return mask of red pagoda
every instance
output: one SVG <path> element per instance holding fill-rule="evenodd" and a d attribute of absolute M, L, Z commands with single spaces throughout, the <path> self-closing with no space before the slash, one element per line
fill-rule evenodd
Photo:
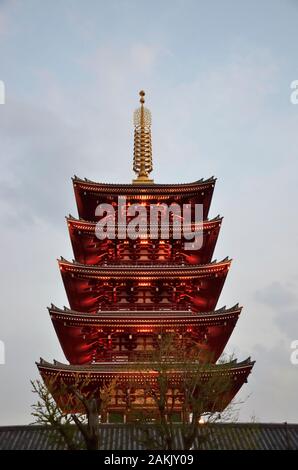
<path fill-rule="evenodd" d="M 76 384 L 88 380 L 88 393 L 96 394 L 102 386 L 112 380 L 116 380 L 117 388 L 108 410 L 107 419 L 115 414 L 125 417 L 126 403 L 124 396 L 125 387 L 130 387 L 131 399 L 141 408 L 150 410 L 152 403 L 142 392 L 142 375 L 139 367 L 140 361 L 148 362 L 151 353 L 158 346 L 161 335 L 168 332 L 180 338 L 189 336 L 213 362 L 208 374 L 226 373 L 232 385 L 224 406 L 230 402 L 246 380 L 254 364 L 249 358 L 242 362 L 233 362 L 223 370 L 217 363 L 242 311 L 238 304 L 231 308 L 215 309 L 231 263 L 228 258 L 216 263 L 212 259 L 222 220 L 219 216 L 209 221 L 208 214 L 216 180 L 212 178 L 185 184 L 155 184 L 149 177 L 152 167 L 151 132 L 151 114 L 144 104 L 144 92 L 140 92 L 142 105 L 134 113 L 134 170 L 137 176 L 131 184 L 104 184 L 74 177 L 73 184 L 79 218 L 67 217 L 67 223 L 75 260 L 70 262 L 62 258 L 58 261 L 70 308 L 60 309 L 52 305 L 48 310 L 68 364 L 58 362 L 50 363 L 41 359 L 37 366 L 45 383 L 49 384 L 51 380 L 68 384 Z M 185 249 L 185 240 L 174 236 L 174 219 L 169 219 L 169 237 L 163 240 L 158 226 L 156 238 L 151 239 L 148 227 L 139 225 L 140 237 L 133 239 L 119 235 L 119 225 L 113 238 L 98 239 L 96 229 L 99 218 L 96 211 L 100 204 L 110 205 L 118 216 L 124 210 L 127 216 L 130 204 L 138 204 L 149 211 L 150 205 L 175 204 L 179 206 L 201 204 L 203 220 L 197 229 L 201 234 L 201 249 Z M 57 387 L 54 397 L 59 406 L 63 409 L 66 400 Z M 173 372 L 179 384 L 179 369 Z M 119 195 L 126 202 L 119 207 Z M 154 384 L 154 366 L 152 366 L 152 387 Z M 132 380 L 135 386 L 131 388 Z"/>

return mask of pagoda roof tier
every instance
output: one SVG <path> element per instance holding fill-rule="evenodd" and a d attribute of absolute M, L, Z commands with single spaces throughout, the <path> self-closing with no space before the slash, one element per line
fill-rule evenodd
<path fill-rule="evenodd" d="M 95 210 L 98 204 L 105 202 L 110 202 L 118 200 L 118 196 L 124 196 L 130 201 L 139 201 L 140 199 L 155 202 L 184 202 L 191 200 L 204 205 L 204 219 L 207 219 L 216 180 L 216 178 L 212 177 L 206 180 L 202 179 L 191 183 L 175 184 L 144 184 L 140 185 L 132 184 L 112 184 L 100 183 L 74 176 L 72 179 L 79 216 L 86 220 L 95 220 Z"/>
<path fill-rule="evenodd" d="M 80 178 L 75 175 L 72 179 L 74 185 L 86 191 L 93 191 L 102 194 L 110 195 L 112 193 L 119 194 L 119 190 L 123 190 L 123 192 L 132 195 L 137 196 L 141 194 L 158 194 L 156 195 L 165 194 L 189 194 L 191 191 L 194 195 L 199 190 L 209 189 L 211 185 L 215 186 L 216 178 L 212 177 L 205 179 L 202 178 L 196 181 L 187 183 L 163 184 L 142 184 L 140 188 L 134 184 L 108 183 L 101 183 L 85 178 L 84 179 Z"/>
<path fill-rule="evenodd" d="M 148 294 L 146 302 L 156 302 L 162 307 L 166 307 L 165 302 L 185 302 L 192 310 L 207 311 L 215 308 L 232 260 L 227 258 L 220 262 L 214 262 L 204 265 L 191 265 L 179 266 L 175 265 L 131 266 L 115 265 L 111 266 L 91 265 L 85 265 L 75 262 L 71 263 L 62 258 L 59 262 L 59 266 L 71 308 L 75 310 L 92 313 L 103 309 L 105 304 L 113 305 L 113 303 L 126 302 L 133 304 L 138 301 L 137 294 L 144 290 Z"/>
<path fill-rule="evenodd" d="M 70 262 L 62 257 L 58 261 L 59 266 L 62 273 L 75 273 L 97 279 L 124 278 L 133 279 L 137 280 L 144 277 L 149 279 L 172 278 L 189 279 L 195 277 L 209 277 L 215 274 L 219 274 L 226 273 L 230 266 L 232 260 L 227 257 L 221 261 L 214 260 L 210 263 L 203 265 L 185 265 L 183 266 L 175 264 L 161 264 L 157 266 L 153 262 L 151 266 L 137 265 L 131 265 L 113 264 L 112 266 L 106 265 L 87 265 L 74 261 Z"/>
<path fill-rule="evenodd" d="M 121 324 L 121 327 L 126 327 L 143 324 L 147 320 L 156 322 L 158 325 L 163 324 L 166 326 L 170 324 L 179 325 L 179 321 L 191 324 L 200 324 L 210 326 L 218 321 L 220 322 L 238 318 L 239 314 L 241 313 L 242 307 L 238 304 L 228 309 L 224 307 L 208 312 L 194 312 L 187 310 L 175 311 L 171 310 L 157 311 L 132 311 L 128 310 L 102 311 L 92 314 L 88 314 L 74 310 L 65 307 L 61 309 L 52 304 L 48 309 L 52 318 L 65 322 L 67 326 L 108 326 L 114 326 L 115 321 L 119 325 L 118 320 Z"/>
<path fill-rule="evenodd" d="M 81 219 L 76 219 L 70 215 L 66 218 L 73 249 L 76 261 L 86 264 L 102 264 L 104 261 L 110 263 L 116 261 L 128 264 L 132 258 L 137 256 L 138 249 L 152 256 L 156 264 L 160 263 L 162 259 L 170 260 L 176 258 L 179 263 L 184 262 L 188 264 L 205 264 L 211 261 L 223 218 L 218 216 L 213 219 L 204 221 L 200 226 L 196 227 L 197 231 L 202 231 L 203 235 L 203 243 L 200 249 L 192 250 L 184 250 L 184 244 L 185 240 L 182 235 L 182 240 L 173 239 L 173 227 L 169 226 L 169 240 L 162 241 L 163 245 L 159 245 L 158 239 L 150 240 L 150 225 L 145 225 L 143 232 L 140 225 L 139 232 L 147 235 L 148 244 L 144 246 L 144 239 L 130 240 L 117 239 L 117 223 L 115 227 L 116 238 L 113 240 L 110 239 L 100 240 L 96 237 L 96 222 L 88 221 Z M 143 260 L 144 256 L 140 263 L 148 264 L 149 261 Z M 191 231 L 194 232 L 194 225 L 191 225 Z M 125 260 L 125 254 L 128 259 L 128 261 Z M 160 226 L 158 228 L 160 232 Z"/>
<path fill-rule="evenodd" d="M 86 396 L 91 396 L 95 397 L 99 396 L 100 389 L 113 380 L 116 381 L 116 385 L 117 389 L 127 390 L 133 388 L 140 389 L 144 389 L 144 380 L 153 387 L 157 387 L 158 370 L 154 368 L 154 363 L 135 362 L 135 363 L 116 362 L 97 363 L 85 365 L 68 365 L 55 361 L 53 364 L 41 359 L 37 366 L 42 377 L 45 383 L 50 389 L 58 405 L 63 411 L 70 412 L 69 405 L 71 400 L 72 406 L 71 412 L 81 412 L 79 403 L 76 401 L 72 392 L 67 392 L 68 387 L 77 387 Z M 244 361 L 238 363 L 234 361 L 228 364 L 220 364 L 208 366 L 200 366 L 196 363 L 193 367 L 195 372 L 200 375 L 200 381 L 211 379 L 217 374 L 231 381 L 228 392 L 224 391 L 224 400 L 218 400 L 218 395 L 216 396 L 217 404 L 220 402 L 220 407 L 213 408 L 213 402 L 211 405 L 212 411 L 222 411 L 234 397 L 244 383 L 246 382 L 254 364 L 249 358 Z M 170 363 L 168 371 L 169 377 L 169 386 L 174 387 L 183 386 L 183 380 L 185 377 L 185 371 L 180 363 Z M 125 411 L 125 404 L 120 404 L 117 408 Z M 110 410 L 114 407 L 111 405 Z M 189 366 L 188 370 L 192 370 Z"/>
<path fill-rule="evenodd" d="M 222 353 L 240 315 L 242 308 L 238 304 L 229 309 L 222 308 L 215 311 L 202 313 L 193 313 L 188 311 L 158 312 L 131 312 L 127 311 L 101 312 L 94 314 L 88 314 L 67 309 L 59 309 L 53 305 L 48 309 L 56 332 L 62 348 L 67 359 L 72 364 L 81 364 L 93 362 L 94 357 L 113 360 L 128 358 L 144 357 L 147 353 L 138 353 L 125 350 L 119 353 L 114 351 L 110 344 L 109 339 L 117 337 L 127 338 L 128 334 L 132 341 L 137 340 L 137 336 L 150 336 L 154 339 L 158 334 L 165 333 L 176 334 L 196 343 L 200 352 L 200 357 L 215 363 Z M 100 344 L 101 350 L 97 350 Z"/>
<path fill-rule="evenodd" d="M 124 375 L 138 377 L 143 371 L 148 369 L 148 363 L 144 362 L 112 362 L 104 362 L 80 365 L 70 365 L 54 360 L 52 364 L 40 357 L 40 362 L 36 363 L 39 369 L 40 370 L 46 373 L 52 371 L 55 373 L 61 373 L 62 376 L 66 378 L 72 378 L 74 374 L 79 375 L 83 378 L 93 378 L 102 380 L 110 377 L 110 374 L 120 374 L 119 379 Z M 231 361 L 228 368 L 226 363 L 210 365 L 208 369 L 204 368 L 204 374 L 208 375 L 219 372 L 228 375 L 234 375 L 235 371 L 240 373 L 252 368 L 254 363 L 249 356 L 248 358 L 240 362 L 236 360 Z M 183 370 L 183 363 L 182 365 L 178 362 L 171 362 L 168 369 L 172 368 L 174 373 L 181 373 Z M 152 367 L 152 372 L 155 373 L 154 367 Z M 142 364 L 144 367 L 142 370 Z"/>

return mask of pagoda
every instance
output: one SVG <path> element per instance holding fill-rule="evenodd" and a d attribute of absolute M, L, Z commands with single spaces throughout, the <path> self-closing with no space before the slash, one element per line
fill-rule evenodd
<path fill-rule="evenodd" d="M 223 369 L 217 363 L 235 326 L 242 309 L 238 304 L 230 308 L 215 309 L 232 260 L 227 258 L 219 262 L 211 261 L 222 222 L 222 217 L 207 219 L 216 180 L 211 178 L 184 184 L 156 184 L 149 176 L 152 170 L 151 121 L 150 111 L 143 105 L 145 92 L 140 91 L 140 107 L 134 112 L 134 153 L 133 168 L 137 177 L 129 184 L 104 184 L 74 177 L 73 184 L 78 213 L 78 219 L 71 216 L 66 218 L 75 259 L 71 262 L 61 258 L 58 263 L 70 306 L 60 309 L 53 305 L 48 309 L 54 327 L 68 364 L 55 361 L 51 363 L 41 359 L 37 366 L 45 383 L 54 382 L 72 385 L 88 381 L 88 395 L 96 396 L 103 385 L 115 380 L 117 388 L 109 406 L 106 419 L 112 421 L 115 414 L 125 421 L 126 413 L 126 401 L 124 397 L 129 388 L 130 398 L 138 408 L 150 410 L 154 405 L 142 390 L 142 375 L 139 364 L 150 360 L 150 354 L 156 349 L 163 334 L 170 333 L 176 335 L 178 339 L 188 337 L 196 343 L 203 352 L 202 358 L 213 358 L 208 374 L 216 374 L 221 370 L 231 381 L 231 387 L 223 408 L 229 403 L 247 380 L 253 366 L 250 358 L 242 362 L 233 361 Z M 148 211 L 151 205 L 175 205 L 179 207 L 198 205 L 202 208 L 202 222 L 195 227 L 201 238 L 200 248 L 186 246 L 183 237 L 175 237 L 175 221 L 173 217 L 169 219 L 169 235 L 167 239 L 161 237 L 161 228 L 157 227 L 157 234 L 152 238 L 147 225 L 139 225 L 140 236 L 133 239 L 123 236 L 123 227 L 117 226 L 114 237 L 98 238 L 97 225 L 100 218 L 97 211 L 98 205 L 110 205 L 118 216 L 129 213 L 129 207 L 137 203 Z M 60 408 L 65 409 L 66 398 L 56 387 L 54 397 Z M 174 370 L 175 380 L 179 385 L 179 370 Z M 152 364 L 152 387 L 156 379 Z M 79 412 L 79 405 L 74 405 L 74 412 Z"/>

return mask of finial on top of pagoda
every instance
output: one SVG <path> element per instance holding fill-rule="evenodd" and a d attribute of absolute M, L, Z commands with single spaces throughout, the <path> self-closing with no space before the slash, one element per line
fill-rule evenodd
<path fill-rule="evenodd" d="M 145 98 L 144 100 L 145 93 L 142 89 L 139 93 L 141 106 L 135 110 L 133 118 L 135 127 L 134 134 L 134 148 L 133 169 L 137 176 L 137 178 L 133 180 L 133 184 L 150 184 L 154 182 L 148 175 L 153 170 L 152 157 L 151 132 L 151 112 L 144 106 Z"/>

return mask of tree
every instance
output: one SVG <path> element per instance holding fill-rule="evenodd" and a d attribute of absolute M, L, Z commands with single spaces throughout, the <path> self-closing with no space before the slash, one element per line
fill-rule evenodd
<path fill-rule="evenodd" d="M 195 444 L 200 447 L 210 437 L 211 429 L 214 433 L 214 426 L 209 426 L 217 421 L 231 420 L 234 404 L 227 406 L 229 393 L 232 385 L 230 379 L 224 372 L 233 362 L 232 357 L 226 362 L 220 361 L 218 373 L 210 374 L 210 369 L 214 368 L 211 357 L 207 358 L 206 352 L 199 349 L 196 343 L 188 339 L 178 340 L 176 335 L 163 335 L 160 340 L 148 363 L 140 363 L 133 366 L 141 374 L 144 399 L 146 403 L 144 409 L 150 402 L 152 411 L 145 411 L 140 408 L 138 397 L 133 397 L 130 401 L 130 413 L 137 422 L 142 432 L 141 442 L 144 446 L 155 449 L 172 450 L 176 448 L 178 426 L 181 433 L 184 450 L 191 449 Z M 180 413 L 180 423 L 177 425 L 177 409 Z M 129 389 L 133 390 L 135 385 L 131 383 Z"/>
<path fill-rule="evenodd" d="M 38 395 L 38 399 L 36 403 L 32 405 L 33 410 L 31 414 L 35 418 L 34 424 L 49 425 L 54 432 L 50 435 L 58 447 L 65 446 L 70 450 L 79 449 L 98 450 L 100 446 L 100 428 L 99 415 L 104 413 L 109 403 L 115 387 L 115 381 L 111 381 L 101 388 L 96 396 L 84 393 L 81 391 L 88 388 L 89 381 L 79 382 L 69 385 L 60 380 L 58 382 L 55 377 L 48 381 L 47 386 L 39 380 L 31 381 L 33 392 Z M 58 393 L 63 396 L 65 413 L 60 409 L 53 397 Z M 73 413 L 75 403 L 80 405 L 81 413 Z"/>

